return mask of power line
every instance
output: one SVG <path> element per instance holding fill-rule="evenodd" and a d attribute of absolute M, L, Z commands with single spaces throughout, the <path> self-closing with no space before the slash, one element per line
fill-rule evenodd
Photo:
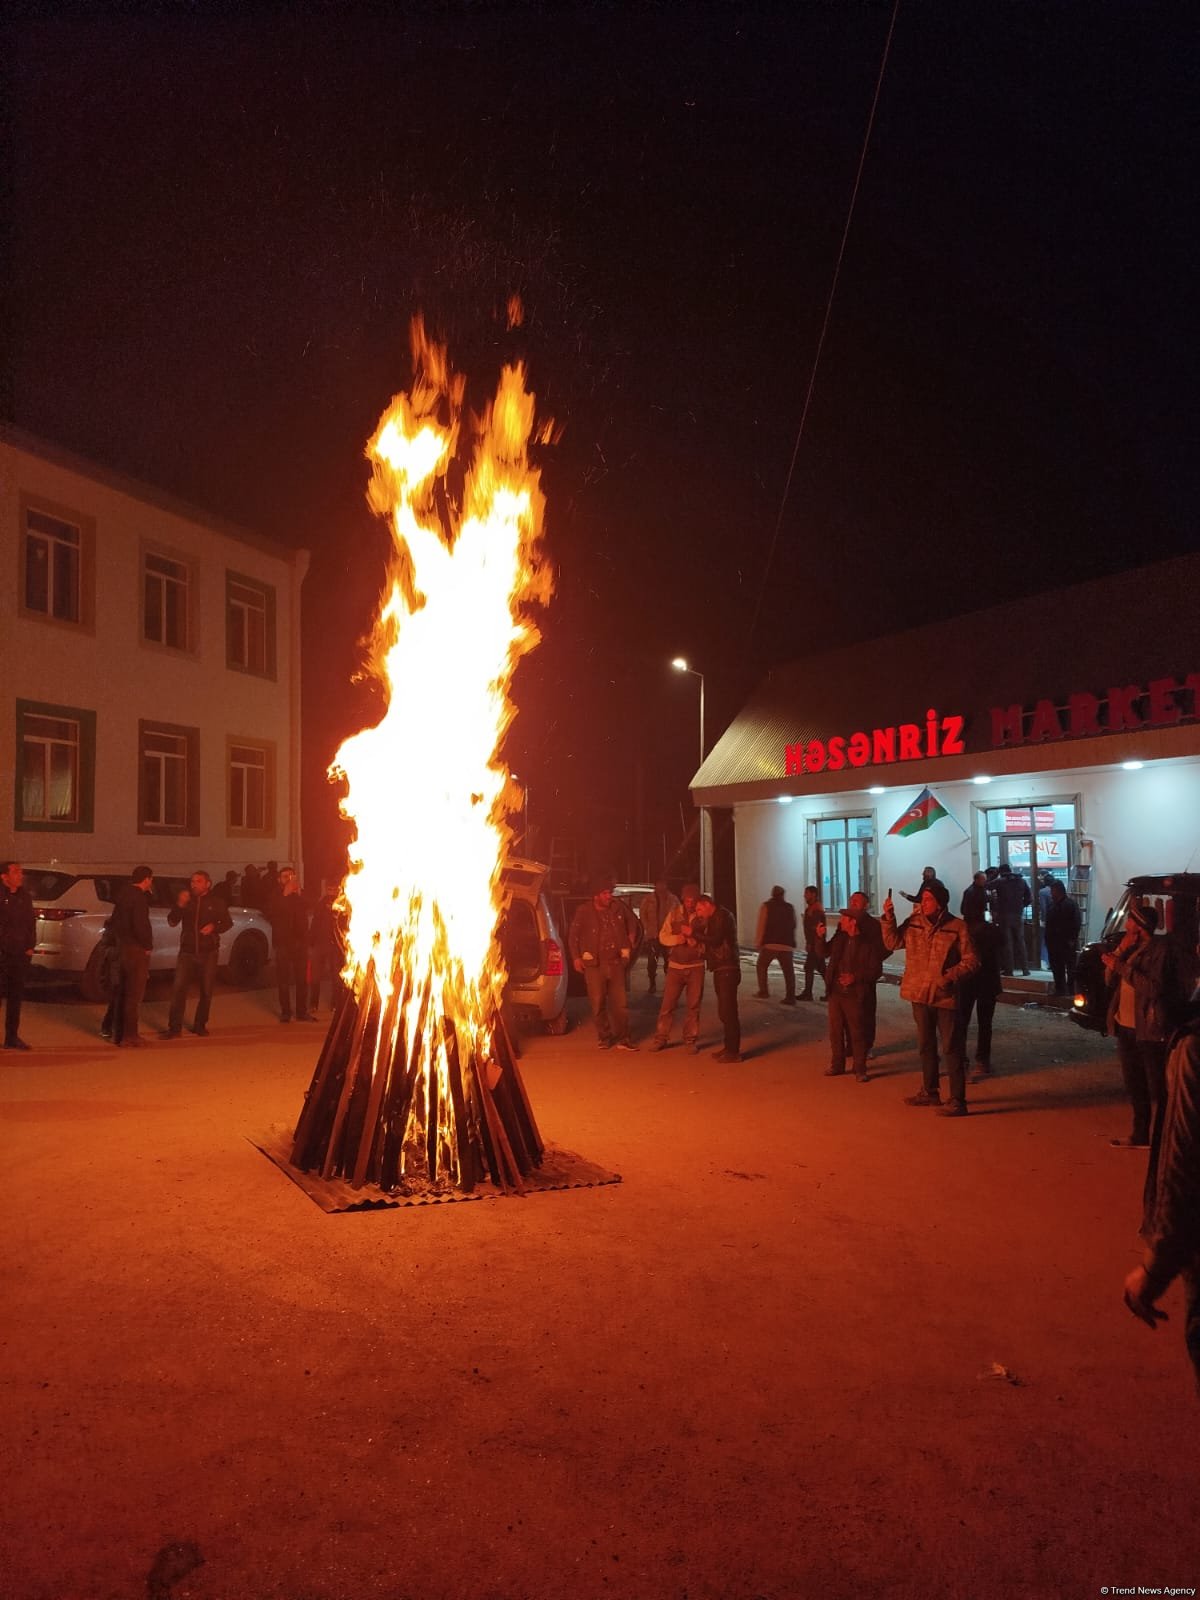
<path fill-rule="evenodd" d="M 747 642 L 752 642 L 759 619 L 806 422 L 813 396 L 817 374 L 862 177 L 898 14 L 900 0 L 894 0 L 893 8 L 850 200 L 837 256 L 796 436 Z"/>

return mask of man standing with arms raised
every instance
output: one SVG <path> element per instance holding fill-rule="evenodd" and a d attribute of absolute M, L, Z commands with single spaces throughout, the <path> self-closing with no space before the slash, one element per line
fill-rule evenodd
<path fill-rule="evenodd" d="M 898 928 L 890 892 L 883 906 L 882 933 L 887 950 L 905 949 L 906 959 L 900 995 L 911 1003 L 924 1076 L 922 1089 L 905 1100 L 911 1106 L 939 1106 L 941 1116 L 961 1117 L 967 1115 L 963 1031 L 956 1010 L 957 983 L 975 972 L 979 964 L 964 922 L 948 913 L 949 892 L 937 879 L 922 888 L 916 910 Z M 939 1086 L 939 1045 L 946 1064 L 951 1099 L 942 1107 Z"/>

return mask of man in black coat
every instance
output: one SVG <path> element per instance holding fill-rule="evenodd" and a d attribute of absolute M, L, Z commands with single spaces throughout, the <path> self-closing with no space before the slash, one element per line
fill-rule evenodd
<path fill-rule="evenodd" d="M 225 899 L 214 892 L 210 875 L 202 869 L 191 874 L 190 889 L 181 890 L 166 919 L 172 927 L 182 924 L 180 942 L 166 1038 L 180 1037 L 188 993 L 193 983 L 198 984 L 199 994 L 192 1026 L 193 1033 L 201 1037 L 207 1036 L 207 1025 L 217 973 L 220 939 L 233 925 Z"/>
<path fill-rule="evenodd" d="M 964 1052 L 968 1050 L 968 1031 L 973 1012 L 977 1019 L 977 1037 L 974 1064 L 970 1077 L 972 1084 L 990 1077 L 993 1016 L 1002 987 L 1000 931 L 994 923 L 986 921 L 981 913 L 977 918 L 965 918 L 968 937 L 979 962 L 977 970 L 961 980 L 956 992 L 956 1009 Z"/>
<path fill-rule="evenodd" d="M 1081 926 L 1081 917 L 1078 904 L 1067 892 L 1062 882 L 1056 879 L 1050 885 L 1048 907 L 1045 914 L 1044 933 L 1055 995 L 1066 995 L 1073 992 L 1078 938 Z"/>
<path fill-rule="evenodd" d="M 23 867 L 17 861 L 6 861 L 0 874 L 0 980 L 6 999 L 4 1049 L 26 1051 L 32 1048 L 18 1036 L 26 975 L 36 943 L 36 915 L 29 891 L 23 885 Z"/>
<path fill-rule="evenodd" d="M 292 990 L 295 994 L 295 1016 L 298 1021 L 315 1021 L 308 1007 L 307 965 L 308 961 L 309 926 L 308 911 L 301 896 L 299 882 L 293 868 L 286 866 L 278 871 L 278 890 L 268 908 L 273 932 L 273 950 L 282 1023 L 292 1021 Z"/>
<path fill-rule="evenodd" d="M 714 1059 L 723 1064 L 740 1064 L 740 1022 L 737 1000 L 737 991 L 741 977 L 741 966 L 735 919 L 727 909 L 718 906 L 711 895 L 701 893 L 696 900 L 696 936 L 704 949 L 708 968 L 712 974 L 718 1009 L 718 1015 L 723 1027 L 724 1043 L 722 1050 L 714 1053 Z"/>
<path fill-rule="evenodd" d="M 134 868 L 130 882 L 123 885 L 118 892 L 110 925 L 119 952 L 121 1025 L 119 1030 L 114 1027 L 114 1036 L 121 1048 L 140 1047 L 145 1043 L 138 1030 L 139 1010 L 147 983 L 153 936 L 150 914 L 150 900 L 153 888 L 153 875 L 150 866 L 140 865 Z"/>
<path fill-rule="evenodd" d="M 855 892 L 832 937 L 823 941 L 826 971 L 829 1034 L 831 1059 L 826 1076 L 837 1076 L 845 1074 L 848 1047 L 858 1083 L 868 1082 L 867 1059 L 873 1042 L 876 987 L 882 972 L 885 953 L 880 923 L 868 913 L 866 895 Z"/>
<path fill-rule="evenodd" d="M 1024 912 L 1032 903 L 1030 888 L 1025 876 L 1014 874 L 1008 862 L 1000 866 L 994 889 L 994 902 L 996 919 L 1002 937 L 1002 970 L 1009 976 L 1019 968 L 1023 976 L 1029 976 L 1028 954 L 1025 939 Z"/>

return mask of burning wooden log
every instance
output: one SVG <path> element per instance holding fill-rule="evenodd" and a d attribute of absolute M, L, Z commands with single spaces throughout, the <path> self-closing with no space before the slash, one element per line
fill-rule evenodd
<path fill-rule="evenodd" d="M 367 982 L 361 1000 L 347 989 L 333 1016 L 295 1132 L 290 1161 L 297 1169 L 348 1179 L 356 1189 L 371 1183 L 383 1190 L 453 1187 L 468 1193 L 487 1179 L 504 1192 L 524 1193 L 523 1179 L 541 1162 L 544 1149 L 504 1023 L 498 1013 L 480 1045 L 461 1052 L 457 1027 L 443 1014 L 439 1040 L 428 1037 L 430 1009 L 428 985 L 411 1039 L 403 1021 L 402 990 L 393 990 L 389 1004 L 382 1003 L 375 984 Z"/>

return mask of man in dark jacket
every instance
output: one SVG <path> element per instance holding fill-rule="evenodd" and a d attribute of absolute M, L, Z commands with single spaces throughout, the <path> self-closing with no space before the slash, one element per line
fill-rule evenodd
<path fill-rule="evenodd" d="M 867 1062 L 874 1035 L 874 1005 L 876 986 L 882 973 L 885 951 L 880 923 L 868 913 L 866 896 L 856 891 L 831 938 L 823 941 L 826 972 L 829 1034 L 831 1057 L 825 1076 L 845 1075 L 848 1048 L 858 1083 L 868 1082 Z"/>
<path fill-rule="evenodd" d="M 1130 1137 L 1110 1140 L 1113 1148 L 1144 1149 L 1150 1146 L 1153 1108 L 1164 1105 L 1167 1042 L 1184 1010 L 1191 983 L 1176 940 L 1167 936 L 1155 937 L 1158 919 L 1153 905 L 1134 905 L 1129 911 L 1124 934 L 1116 950 L 1102 956 L 1110 992 L 1106 1031 L 1115 1034 L 1123 1079 L 1132 1110 L 1132 1127 Z"/>
<path fill-rule="evenodd" d="M 814 972 L 825 980 L 825 965 L 823 953 L 824 937 L 816 930 L 825 923 L 825 911 L 820 899 L 820 892 L 814 884 L 804 888 L 805 905 L 802 917 L 806 956 L 804 971 L 804 988 L 798 999 L 804 1001 L 814 1000 L 813 987 Z M 829 988 L 826 982 L 826 995 Z"/>
<path fill-rule="evenodd" d="M 191 1030 L 196 1036 L 205 1037 L 217 972 L 220 939 L 233 925 L 225 899 L 214 891 L 210 875 L 202 869 L 191 874 L 190 889 L 181 890 L 166 919 L 172 927 L 182 924 L 178 959 L 165 1038 L 180 1037 L 188 993 L 193 983 L 197 983 L 199 994 Z"/>
<path fill-rule="evenodd" d="M 1055 995 L 1066 995 L 1073 992 L 1077 946 L 1081 925 L 1079 906 L 1060 880 L 1055 879 L 1050 883 L 1048 907 L 1045 914 L 1044 935 Z"/>
<path fill-rule="evenodd" d="M 626 976 L 637 942 L 638 931 L 633 913 L 621 900 L 614 900 L 612 878 L 600 877 L 593 882 L 592 898 L 576 908 L 567 937 L 574 970 L 584 975 L 600 1048 L 617 1047 L 630 1052 L 638 1049 L 629 1036 Z"/>
<path fill-rule="evenodd" d="M 299 881 L 293 868 L 285 865 L 278 873 L 278 889 L 269 905 L 269 919 L 272 925 L 273 947 L 281 1021 L 290 1024 L 293 1015 L 292 992 L 294 988 L 296 1021 L 315 1021 L 308 1008 L 307 965 L 308 961 L 309 921 L 307 909 L 301 895 Z"/>
<path fill-rule="evenodd" d="M 1031 890 L 1024 876 L 1014 874 L 1008 862 L 1000 866 L 994 889 L 995 912 L 1002 939 L 1002 970 L 1008 976 L 1019 968 L 1023 975 L 1029 976 L 1028 956 L 1025 940 L 1024 910 L 1032 904 Z"/>
<path fill-rule="evenodd" d="M 663 994 L 651 1049 L 658 1051 L 666 1048 L 680 998 L 685 997 L 686 1009 L 683 1025 L 683 1044 L 695 1054 L 699 1051 L 698 1033 L 706 966 L 706 952 L 698 937 L 697 903 L 701 891 L 697 883 L 686 883 L 681 888 L 681 904 L 669 913 L 659 932 L 660 942 L 669 954 Z"/>
<path fill-rule="evenodd" d="M 121 1025 L 113 1028 L 114 1039 L 121 1048 L 142 1047 L 145 1042 L 138 1030 L 140 1005 L 145 992 L 153 943 L 153 935 L 150 917 L 150 900 L 153 888 L 153 875 L 149 866 L 141 865 L 134 868 L 130 881 L 119 889 L 110 921 L 111 929 L 119 954 Z"/>
<path fill-rule="evenodd" d="M 960 916 L 969 926 L 985 920 L 988 907 L 988 890 L 987 877 L 985 871 L 979 871 L 974 874 L 972 882 L 963 893 L 960 905 Z"/>
<path fill-rule="evenodd" d="M 741 966 L 735 919 L 727 909 L 718 906 L 711 895 L 701 894 L 696 901 L 697 933 L 705 952 L 708 969 L 712 974 L 719 1016 L 724 1032 L 723 1049 L 714 1053 L 714 1059 L 723 1064 L 736 1064 L 741 1062 L 740 1044 L 741 1040 L 737 998 L 737 991 L 741 977 Z"/>
<path fill-rule="evenodd" d="M 0 874 L 0 981 L 6 1000 L 4 1049 L 26 1051 L 32 1048 L 18 1035 L 26 975 L 36 943 L 36 916 L 32 899 L 23 882 L 23 868 L 17 861 L 6 861 Z"/>
<path fill-rule="evenodd" d="M 778 960 L 784 975 L 785 985 L 784 1005 L 796 1004 L 795 981 L 795 953 L 797 920 L 794 907 L 786 900 L 784 887 L 776 885 L 772 888 L 770 898 L 760 906 L 755 942 L 758 950 L 757 967 L 757 998 L 768 997 L 768 974 L 772 962 Z"/>
<path fill-rule="evenodd" d="M 963 1041 L 956 1008 L 956 991 L 959 983 L 977 970 L 979 964 L 963 922 L 948 913 L 949 892 L 939 880 L 922 891 L 916 911 L 898 928 L 890 895 L 883 904 L 882 937 L 887 950 L 906 949 L 905 971 L 901 983 L 901 995 L 911 1003 L 922 1064 L 923 1088 L 905 1100 L 911 1106 L 937 1106 L 943 1116 L 959 1117 L 967 1115 Z M 942 1107 L 939 1090 L 939 1043 L 946 1062 L 951 1099 Z"/>
<path fill-rule="evenodd" d="M 1185 1342 L 1200 1389 L 1200 1007 L 1193 998 L 1189 1017 L 1173 1039 L 1166 1067 L 1166 1097 L 1164 1113 L 1155 1132 L 1146 1189 L 1146 1208 L 1143 1229 L 1148 1248 L 1144 1262 L 1125 1279 L 1124 1296 L 1128 1309 L 1152 1328 L 1167 1315 L 1155 1306 L 1177 1275 L 1183 1281 L 1185 1296 Z"/>
<path fill-rule="evenodd" d="M 974 1064 L 970 1077 L 972 1084 L 990 1077 L 993 1018 L 998 998 L 1002 990 L 1000 930 L 981 916 L 965 918 L 968 936 L 979 962 L 978 970 L 959 981 L 956 997 L 956 1005 L 964 1052 L 968 1051 L 968 1033 L 973 1011 L 977 1018 L 977 1039 Z"/>

